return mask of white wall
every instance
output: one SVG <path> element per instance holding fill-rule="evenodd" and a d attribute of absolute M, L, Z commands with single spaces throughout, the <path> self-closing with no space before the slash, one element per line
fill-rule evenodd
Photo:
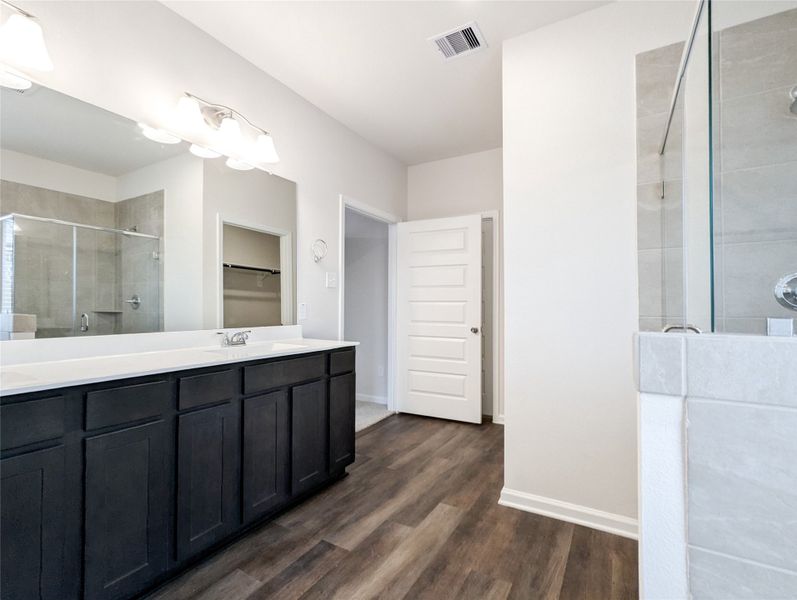
<path fill-rule="evenodd" d="M 502 148 L 495 149 L 416 165 L 408 167 L 407 194 L 407 219 L 422 219 L 477 214 L 487 210 L 500 210 L 502 201 Z"/>
<path fill-rule="evenodd" d="M 164 277 L 164 328 L 168 331 L 202 329 L 203 307 L 202 264 L 203 240 L 202 206 L 203 200 L 203 160 L 186 153 L 118 177 L 117 193 L 120 200 L 135 197 L 158 190 L 164 190 L 164 228 L 163 243 Z"/>
<path fill-rule="evenodd" d="M 66 193 L 79 195 L 111 202 L 115 202 L 117 198 L 116 191 L 117 181 L 115 177 L 79 168 L 6 149 L 0 149 L 0 178 L 5 180 Z"/>
<path fill-rule="evenodd" d="M 387 224 L 364 216 L 347 208 L 346 215 L 345 262 L 344 273 L 345 281 L 344 290 L 345 296 L 344 339 L 361 342 L 356 354 L 356 383 L 358 399 L 387 404 L 388 316 L 388 270 L 389 232 Z"/>
<path fill-rule="evenodd" d="M 272 132 L 282 161 L 274 167 L 274 173 L 298 183 L 298 301 L 309 304 L 308 319 L 303 322 L 307 336 L 335 338 L 338 330 L 337 290 L 324 288 L 324 271 L 336 268 L 329 260 L 314 264 L 310 248 L 313 239 L 324 238 L 329 245 L 329 257 L 338 255 L 338 194 L 359 198 L 379 209 L 404 216 L 406 204 L 406 169 L 400 162 L 375 147 L 224 46 L 158 3 L 152 2 L 20 2 L 20 6 L 36 15 L 45 31 L 55 70 L 39 77 L 42 84 L 137 121 L 161 124 L 167 119 L 184 90 L 236 108 L 253 121 Z"/>
<path fill-rule="evenodd" d="M 507 41 L 503 49 L 505 298 L 506 322 L 506 442 L 504 503 L 631 535 L 636 533 L 637 495 L 637 397 L 633 379 L 632 336 L 637 328 L 635 102 L 634 57 L 637 53 L 686 38 L 694 8 L 694 2 L 618 2 Z"/>

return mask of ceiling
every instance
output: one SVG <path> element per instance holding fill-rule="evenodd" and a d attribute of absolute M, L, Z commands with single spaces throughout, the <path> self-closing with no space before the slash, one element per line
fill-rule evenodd
<path fill-rule="evenodd" d="M 380 148 L 409 165 L 495 148 L 502 145 L 501 102 L 501 41 L 603 5 L 606 1 L 400 1 L 243 2 L 232 1 L 165 1 L 164 4 Z M 489 46 L 486 50 L 446 61 L 427 38 L 460 26 L 475 20 Z"/>
<path fill-rule="evenodd" d="M 111 176 L 116 177 L 187 151 L 184 144 L 164 145 L 145 139 L 133 121 L 50 89 L 36 86 L 22 93 L 5 88 L 0 89 L 0 129 L 2 133 L 2 148 Z"/>

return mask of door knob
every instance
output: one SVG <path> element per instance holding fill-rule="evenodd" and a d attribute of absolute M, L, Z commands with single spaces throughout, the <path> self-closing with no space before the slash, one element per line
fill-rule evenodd
<path fill-rule="evenodd" d="M 479 332 L 479 328 L 477 327 L 473 327 L 469 330 L 474 334 L 478 334 Z"/>

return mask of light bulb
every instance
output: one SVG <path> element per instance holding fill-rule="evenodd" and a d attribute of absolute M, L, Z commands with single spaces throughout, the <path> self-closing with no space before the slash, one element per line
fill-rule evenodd
<path fill-rule="evenodd" d="M 213 150 L 196 144 L 192 144 L 189 149 L 191 153 L 198 157 L 205 158 L 216 158 L 222 155 L 220 153 Z"/>
<path fill-rule="evenodd" d="M 225 164 L 229 167 L 236 170 L 245 171 L 254 169 L 253 166 L 245 162 L 232 158 L 228 158 Z"/>
<path fill-rule="evenodd" d="M 31 81 L 8 71 L 2 70 L 0 73 L 0 86 L 16 90 L 24 90 L 29 89 L 32 85 Z"/>
<path fill-rule="evenodd" d="M 220 147 L 228 154 L 237 152 L 241 141 L 241 135 L 240 126 L 237 120 L 230 116 L 226 116 L 221 122 L 218 133 Z"/>
<path fill-rule="evenodd" d="M 144 136 L 153 141 L 164 144 L 176 144 L 181 142 L 182 140 L 178 137 L 161 129 L 151 127 L 143 123 L 138 123 L 139 126 Z"/>
<path fill-rule="evenodd" d="M 257 162 L 270 163 L 276 163 L 280 161 L 276 151 L 273 139 L 269 134 L 260 134 L 256 140 L 254 152 Z"/>
<path fill-rule="evenodd" d="M 175 119 L 175 124 L 178 130 L 193 133 L 200 132 L 204 130 L 206 126 L 198 101 L 192 97 L 185 95 L 179 99 L 176 110 Z"/>
<path fill-rule="evenodd" d="M 44 39 L 42 28 L 34 19 L 20 14 L 12 14 L 0 30 L 0 56 L 4 62 L 40 71 L 53 71 L 53 64 L 50 58 Z"/>

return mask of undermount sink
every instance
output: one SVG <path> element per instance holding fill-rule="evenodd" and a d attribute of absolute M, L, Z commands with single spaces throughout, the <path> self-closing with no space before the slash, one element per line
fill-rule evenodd
<path fill-rule="evenodd" d="M 281 351 L 288 350 L 303 349 L 309 347 L 305 344 L 301 344 L 282 342 L 274 342 L 272 348 L 273 351 Z"/>
<path fill-rule="evenodd" d="M 305 344 L 282 342 L 256 342 L 246 345 L 229 347 L 225 347 L 213 350 L 206 350 L 205 352 L 226 358 L 236 359 L 265 354 L 272 352 L 278 352 L 304 349 L 309 346 Z"/>

